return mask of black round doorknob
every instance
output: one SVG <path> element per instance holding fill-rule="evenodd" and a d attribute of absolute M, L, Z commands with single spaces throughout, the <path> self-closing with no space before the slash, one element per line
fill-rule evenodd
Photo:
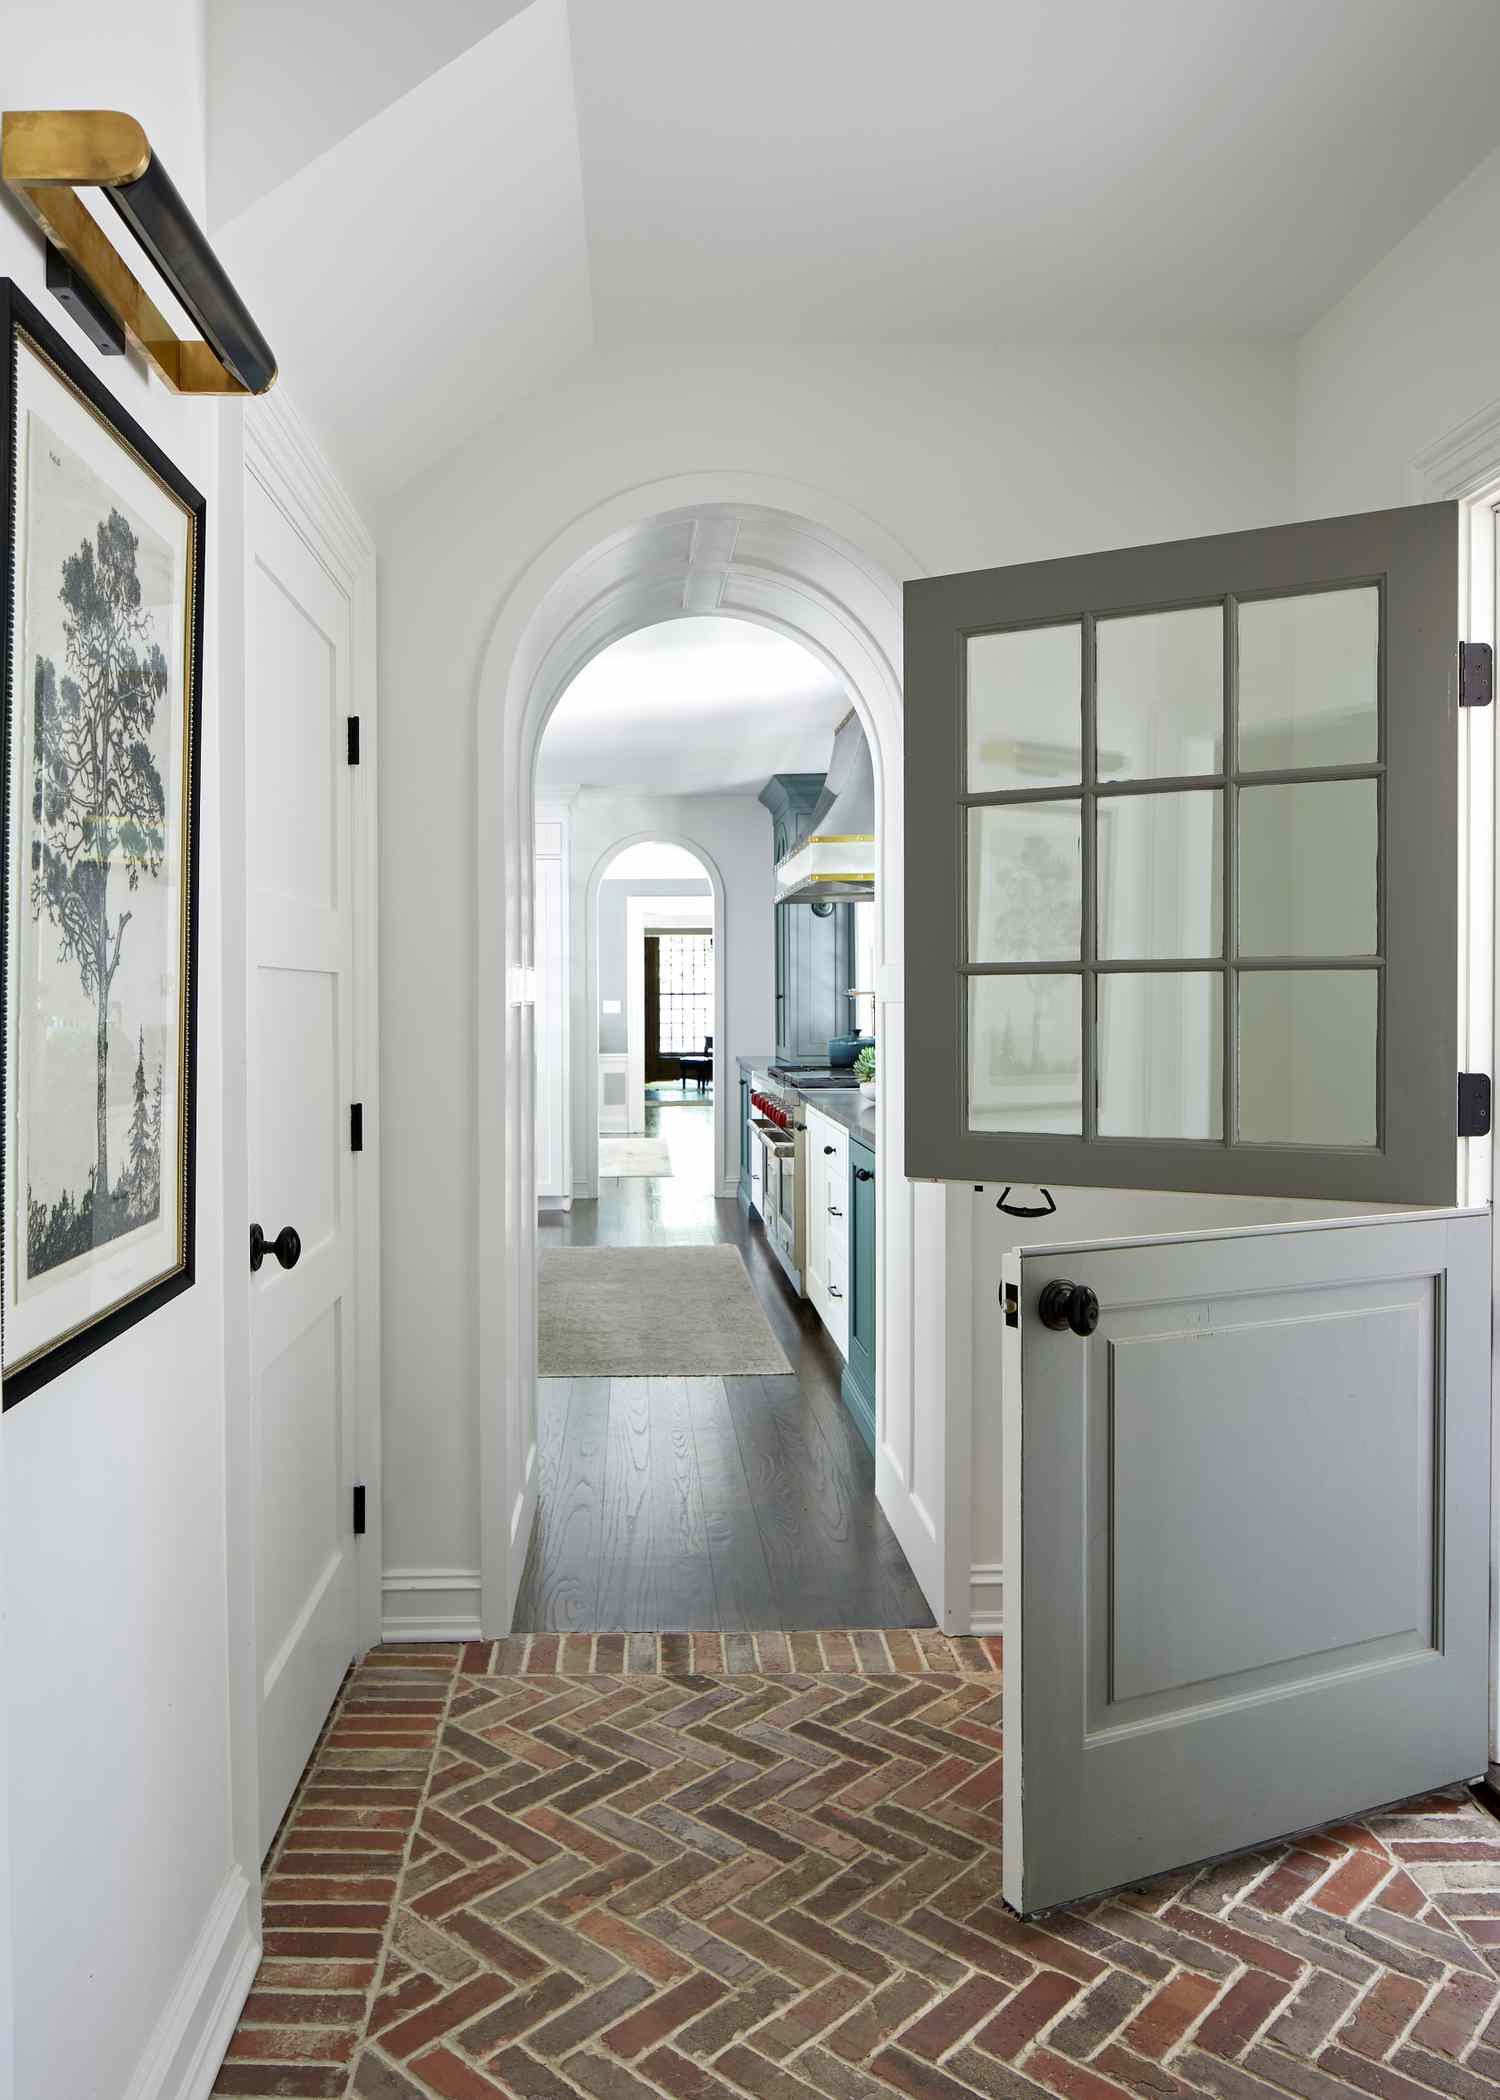
<path fill-rule="evenodd" d="M 1057 1278 L 1045 1285 L 1040 1294 L 1038 1308 L 1044 1326 L 1056 1331 L 1070 1330 L 1082 1339 L 1095 1332 L 1100 1316 L 1099 1300 L 1092 1288 Z"/>
<path fill-rule="evenodd" d="M 300 1236 L 294 1227 L 288 1225 L 283 1227 L 274 1240 L 267 1240 L 260 1223 L 253 1223 L 250 1229 L 250 1264 L 252 1272 L 259 1271 L 268 1252 L 273 1254 L 283 1269 L 289 1270 L 296 1266 L 302 1250 Z"/>

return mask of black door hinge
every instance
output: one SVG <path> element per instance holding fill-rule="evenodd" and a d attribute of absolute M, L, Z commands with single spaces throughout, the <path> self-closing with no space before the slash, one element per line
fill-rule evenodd
<path fill-rule="evenodd" d="M 1003 1287 L 1003 1299 L 1005 1315 L 1005 1323 L 1008 1328 L 1019 1328 L 1019 1299 L 1018 1286 L 1007 1282 Z"/>
<path fill-rule="evenodd" d="M 352 1152 L 360 1152 L 363 1148 L 363 1120 L 362 1103 L 356 1102 L 350 1106 L 350 1148 Z"/>
<path fill-rule="evenodd" d="M 1459 646 L 1460 668 L 1460 705 L 1464 707 L 1488 707 L 1493 701 L 1493 650 L 1491 644 L 1478 642 L 1461 642 Z"/>
<path fill-rule="evenodd" d="M 350 766 L 357 766 L 360 762 L 360 719 L 358 715 L 352 715 L 347 718 L 347 761 Z"/>
<path fill-rule="evenodd" d="M 1460 1137 L 1485 1137 L 1491 1132 L 1491 1079 L 1488 1073 L 1459 1073 L 1458 1078 L 1458 1133 Z"/>
<path fill-rule="evenodd" d="M 365 1506 L 366 1502 L 366 1490 L 364 1484 L 358 1484 L 353 1487 L 353 1531 L 355 1535 L 364 1535 L 366 1528 Z"/>

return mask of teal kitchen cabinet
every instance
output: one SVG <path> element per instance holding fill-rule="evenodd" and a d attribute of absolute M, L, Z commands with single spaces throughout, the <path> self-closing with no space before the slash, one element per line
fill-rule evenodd
<path fill-rule="evenodd" d="M 828 1041 L 851 1028 L 852 1003 L 848 996 L 853 960 L 853 913 L 849 904 L 828 902 L 823 904 L 792 903 L 775 906 L 775 1048 L 778 1061 L 826 1062 Z M 772 814 L 774 863 L 778 863 L 805 839 L 825 781 L 822 774 L 774 775 L 758 797 Z"/>
<path fill-rule="evenodd" d="M 876 1408 L 876 1154 L 852 1136 L 848 1146 L 849 1196 L 849 1327 L 847 1360 L 842 1379 L 842 1396 L 872 1453 L 875 1446 Z"/>

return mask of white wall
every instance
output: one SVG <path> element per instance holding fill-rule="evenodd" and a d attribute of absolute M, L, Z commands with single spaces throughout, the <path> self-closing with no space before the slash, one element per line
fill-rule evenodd
<path fill-rule="evenodd" d="M 197 1280 L 194 1287 L 93 1358 L 11 1409 L 0 1427 L 0 1577 L 5 1649 L 0 1675 L 9 1847 L 10 1976 L 0 1979 L 0 2094 L 13 2071 L 17 2100 L 143 2100 L 179 2085 L 199 2044 L 207 2050 L 191 2090 L 206 2093 L 223 2039 L 203 2026 L 252 1953 L 255 1859 L 237 1838 L 230 1775 L 230 1676 L 226 1594 L 221 928 L 243 899 L 221 893 L 221 733 L 216 636 L 221 615 L 216 460 L 222 404 L 174 399 L 132 359 L 97 360 L 44 288 L 41 242 L 6 199 L 0 210 L 0 264 L 209 499 L 200 915 Z M 201 17 L 197 0 L 146 0 L 130 10 L 82 0 L 64 14 L 38 0 L 12 0 L 5 21 L 5 106 L 119 107 L 137 115 L 184 195 L 201 210 L 204 164 Z"/>
<path fill-rule="evenodd" d="M 711 889 L 706 881 L 664 879 L 655 881 L 606 878 L 597 888 L 597 994 L 599 1002 L 599 1048 L 602 1053 L 624 1053 L 628 1046 L 628 996 L 629 956 L 627 899 L 635 897 L 660 899 L 666 901 L 701 898 L 703 905 L 702 922 L 707 927 L 712 917 Z M 606 1012 L 606 1002 L 614 1002 L 617 1011 Z"/>
<path fill-rule="evenodd" d="M 1500 156 L 1494 152 L 1303 338 L 1297 352 L 1296 471 L 1298 513 L 1321 516 L 1401 504 L 1416 493 L 1408 475 L 1418 455 L 1500 398 L 1500 273 L 1495 266 L 1496 229 L 1500 226 Z"/>
<path fill-rule="evenodd" d="M 1077 549 L 1274 522 L 1292 506 L 1292 372 L 1290 352 L 1273 347 L 1095 350 L 797 348 L 592 353 L 411 488 L 378 522 L 382 559 L 382 917 L 386 1447 L 390 1498 L 388 1564 L 479 1566 L 477 1332 L 475 1141 L 478 1089 L 498 1082 L 475 1068 L 477 935 L 474 918 L 476 699 L 482 650 L 501 602 L 530 562 L 579 515 L 626 489 L 676 473 L 778 476 L 815 487 L 864 514 L 910 551 L 907 573 L 968 567 Z M 589 859 L 575 844 L 575 883 Z"/>

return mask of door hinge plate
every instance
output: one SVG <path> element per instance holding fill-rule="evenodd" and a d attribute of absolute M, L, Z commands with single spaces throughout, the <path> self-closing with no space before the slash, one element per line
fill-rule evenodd
<path fill-rule="evenodd" d="M 1005 1311 L 1005 1323 L 1008 1328 L 1019 1328 L 1019 1293 L 1017 1284 L 1007 1282 L 1003 1287 L 1003 1300 Z"/>
<path fill-rule="evenodd" d="M 1460 1137 L 1483 1137 L 1489 1135 L 1491 1128 L 1491 1079 L 1488 1073 L 1461 1073 L 1458 1077 L 1458 1133 Z"/>
<path fill-rule="evenodd" d="M 363 1118 L 362 1103 L 356 1102 L 350 1106 L 350 1148 L 352 1152 L 361 1152 L 363 1148 Z"/>
<path fill-rule="evenodd" d="M 352 1505 L 353 1531 L 356 1536 L 363 1535 L 366 1529 L 366 1490 L 364 1484 L 358 1484 L 353 1487 Z"/>
<path fill-rule="evenodd" d="M 1459 646 L 1460 662 L 1460 705 L 1464 707 L 1482 707 L 1491 705 L 1493 698 L 1493 649 L 1490 644 L 1479 642 L 1461 642 Z"/>
<path fill-rule="evenodd" d="M 350 766 L 357 766 L 360 762 L 360 716 L 351 714 L 347 719 L 347 761 Z"/>

